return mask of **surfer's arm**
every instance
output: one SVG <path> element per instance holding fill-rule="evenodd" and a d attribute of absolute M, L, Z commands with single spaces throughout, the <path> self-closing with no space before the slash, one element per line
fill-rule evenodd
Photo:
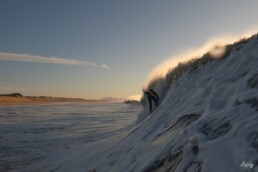
<path fill-rule="evenodd" d="M 159 101 L 159 97 L 156 92 L 155 95 L 157 99 L 157 101 Z"/>

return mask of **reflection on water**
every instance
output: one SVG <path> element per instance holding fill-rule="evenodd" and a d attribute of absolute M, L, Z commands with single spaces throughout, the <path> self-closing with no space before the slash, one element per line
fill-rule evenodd
<path fill-rule="evenodd" d="M 74 146 L 96 141 L 110 137 L 120 133 L 136 120 L 137 113 L 141 110 L 140 106 L 127 105 L 122 103 L 79 103 L 75 104 L 61 104 L 39 105 L 15 106 L 0 106 L 0 171 L 22 171 L 23 167 L 36 163 L 43 159 L 51 153 L 70 148 Z"/>

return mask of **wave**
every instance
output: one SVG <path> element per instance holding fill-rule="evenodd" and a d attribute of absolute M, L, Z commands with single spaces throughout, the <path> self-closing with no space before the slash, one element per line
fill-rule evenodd
<path fill-rule="evenodd" d="M 197 68 L 201 65 L 206 64 L 210 60 L 214 60 L 224 58 L 230 54 L 233 45 L 237 46 L 241 44 L 249 39 L 255 35 L 255 30 L 251 30 L 239 36 L 222 36 L 212 39 L 203 46 L 195 49 L 189 50 L 181 54 L 168 59 L 163 62 L 153 69 L 149 75 L 143 87 L 143 91 L 144 90 L 154 89 L 158 94 L 160 98 L 160 103 L 165 98 L 170 87 L 172 83 L 176 81 L 184 72 Z M 141 102 L 144 108 L 142 112 L 138 116 L 138 123 L 142 122 L 149 115 L 148 104 L 146 96 L 142 95 Z"/>

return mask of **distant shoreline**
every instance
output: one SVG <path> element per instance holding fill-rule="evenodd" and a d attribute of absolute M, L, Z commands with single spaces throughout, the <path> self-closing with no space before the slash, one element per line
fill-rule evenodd
<path fill-rule="evenodd" d="M 0 105 L 24 105 L 43 104 L 62 103 L 89 103 L 106 102 L 110 102 L 113 100 L 100 99 L 92 100 L 88 99 L 76 98 L 68 98 L 58 97 L 40 96 L 23 96 L 22 94 L 18 93 L 13 93 L 11 94 L 4 94 L 0 95 Z M 116 101 L 120 101 L 118 98 Z"/>

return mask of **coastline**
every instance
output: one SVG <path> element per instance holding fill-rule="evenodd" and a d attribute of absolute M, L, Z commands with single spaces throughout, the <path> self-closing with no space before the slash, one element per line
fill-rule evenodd
<path fill-rule="evenodd" d="M 109 101 L 101 100 L 91 100 L 76 98 L 68 98 L 50 97 L 38 97 L 26 96 L 18 97 L 4 96 L 0 96 L 0 106 L 20 105 L 30 105 L 45 104 L 62 103 L 90 103 L 103 102 L 107 102 Z"/>

